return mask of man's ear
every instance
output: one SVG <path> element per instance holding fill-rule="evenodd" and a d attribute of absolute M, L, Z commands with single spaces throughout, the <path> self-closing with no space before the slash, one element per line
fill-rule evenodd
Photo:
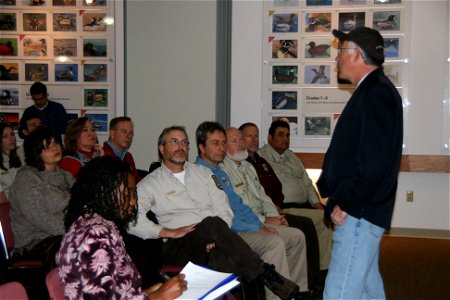
<path fill-rule="evenodd" d="M 21 130 L 21 133 L 24 135 L 22 136 L 27 136 L 27 128 L 26 130 L 25 128 Z"/>
<path fill-rule="evenodd" d="M 198 147 L 200 151 L 200 157 L 202 153 L 203 155 L 205 151 L 204 145 L 200 144 L 199 143 Z"/>
<path fill-rule="evenodd" d="M 163 154 L 163 145 L 159 145 L 158 148 L 159 152 L 163 158 L 164 155 Z"/>
<path fill-rule="evenodd" d="M 268 137 L 268 143 L 271 144 L 272 140 L 272 135 L 269 134 Z"/>

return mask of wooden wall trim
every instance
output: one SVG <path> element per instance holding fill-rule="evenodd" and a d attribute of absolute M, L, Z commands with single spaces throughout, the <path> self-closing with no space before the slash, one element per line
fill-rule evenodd
<path fill-rule="evenodd" d="M 420 172 L 443 173 L 450 173 L 450 156 L 442 155 L 403 155 L 401 163 L 400 172 Z M 302 161 L 305 167 L 305 168 L 309 168 L 320 169 L 322 166 L 324 158 L 324 153 L 295 153 Z"/>

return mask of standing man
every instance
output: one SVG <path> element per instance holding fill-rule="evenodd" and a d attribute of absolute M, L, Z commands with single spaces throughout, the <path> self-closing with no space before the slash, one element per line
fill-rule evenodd
<path fill-rule="evenodd" d="M 251 207 L 245 204 L 242 199 L 234 190 L 232 182 L 223 168 L 222 162 L 225 158 L 227 140 L 225 130 L 222 125 L 216 122 L 211 122 L 207 121 L 200 124 L 196 131 L 196 135 L 197 147 L 199 155 L 196 160 L 196 164 L 204 166 L 211 170 L 214 174 L 215 178 L 227 196 L 234 215 L 231 225 L 231 229 L 240 235 L 254 251 L 260 255 L 262 259 L 275 265 L 276 269 L 284 276 L 291 279 L 300 286 L 300 290 L 304 292 L 308 291 L 308 285 L 306 261 L 306 251 L 304 234 L 300 230 L 278 226 L 273 226 L 266 224 L 260 220 Z M 268 299 L 276 299 L 275 295 L 266 290 Z M 278 222 L 283 222 L 282 217 L 278 217 Z M 306 295 L 297 295 L 302 297 Z"/>
<path fill-rule="evenodd" d="M 27 118 L 28 115 L 37 115 L 41 121 L 43 125 L 44 125 L 50 128 L 55 132 L 57 137 L 57 141 L 62 145 L 62 136 L 65 132 L 67 124 L 67 114 L 65 109 L 63 105 L 59 103 L 49 100 L 48 97 L 47 87 L 43 83 L 39 82 L 35 82 L 30 88 L 30 93 L 31 97 L 35 104 L 26 108 L 21 118 Z"/>
<path fill-rule="evenodd" d="M 162 162 L 161 166 L 145 177 L 137 186 L 138 200 L 138 211 L 137 222 L 128 228 L 130 233 L 144 239 L 164 237 L 163 255 L 167 263 L 184 266 L 188 262 L 204 265 L 216 270 L 226 272 L 231 272 L 243 277 L 248 282 L 260 277 L 271 291 L 283 299 L 291 299 L 298 291 L 298 286 L 275 271 L 273 266 L 266 263 L 235 233 L 229 227 L 233 219 L 233 214 L 225 194 L 211 171 L 204 167 L 187 162 L 189 142 L 184 126 L 173 126 L 164 129 L 158 138 L 158 149 L 162 156 Z M 145 216 L 150 210 L 154 213 L 158 222 L 153 222 Z"/>
<path fill-rule="evenodd" d="M 347 80 L 356 85 L 356 89 L 346 105 L 337 124 L 329 147 L 325 156 L 322 173 L 317 184 L 322 197 L 329 197 L 326 207 L 325 213 L 336 226 L 333 236 L 333 251 L 324 293 L 324 299 L 385 299 L 383 283 L 378 267 L 380 241 L 385 230 L 389 229 L 394 207 L 396 189 L 402 151 L 403 125 L 402 115 L 403 111 L 401 98 L 395 87 L 385 75 L 382 66 L 384 59 L 384 40 L 378 31 L 361 26 L 347 34 L 333 29 L 333 34 L 339 41 L 338 54 L 336 58 L 338 77 Z"/>
<path fill-rule="evenodd" d="M 328 267 L 331 255 L 332 239 L 332 230 L 324 224 L 323 207 L 319 200 L 318 194 L 301 161 L 289 148 L 290 144 L 290 128 L 288 123 L 282 120 L 278 120 L 271 123 L 269 130 L 268 139 L 268 143 L 256 152 L 269 163 L 275 172 L 282 185 L 282 191 L 284 198 L 281 207 L 287 213 L 307 217 L 311 219 L 315 226 L 319 240 L 320 258 L 321 269 L 323 270 Z"/>
<path fill-rule="evenodd" d="M 104 155 L 118 158 L 123 161 L 127 163 L 130 167 L 137 183 L 141 180 L 141 178 L 137 170 L 134 159 L 132 155 L 129 151 L 133 140 L 134 134 L 134 127 L 131 118 L 123 116 L 124 117 L 117 117 L 112 119 L 109 124 L 109 137 L 108 141 L 105 141 L 103 147 Z"/>

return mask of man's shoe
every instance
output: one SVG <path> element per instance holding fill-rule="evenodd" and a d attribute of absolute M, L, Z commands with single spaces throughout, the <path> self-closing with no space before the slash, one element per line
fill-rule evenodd
<path fill-rule="evenodd" d="M 288 279 L 284 277 L 276 271 L 274 265 L 270 265 L 266 263 L 264 265 L 264 270 L 261 276 L 265 285 L 275 294 L 283 300 L 288 299 L 293 299 L 298 292 L 299 292 L 299 288 L 297 284 Z"/>

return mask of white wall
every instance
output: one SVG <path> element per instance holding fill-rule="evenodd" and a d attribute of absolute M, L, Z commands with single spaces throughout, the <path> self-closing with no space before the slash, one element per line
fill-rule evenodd
<path fill-rule="evenodd" d="M 196 154 L 194 131 L 201 121 L 215 119 L 215 97 L 216 1 L 151 1 L 129 0 L 126 4 L 126 37 L 127 49 L 126 62 L 127 86 L 126 94 L 127 114 L 134 120 L 135 136 L 131 151 L 135 157 L 138 168 L 148 169 L 150 162 L 157 160 L 157 138 L 164 127 L 175 125 L 185 125 L 192 143 L 190 154 L 191 160 Z"/>
<path fill-rule="evenodd" d="M 444 81 L 444 69 L 448 68 L 449 20 L 449 1 L 438 1 L 411 0 L 411 24 L 409 88 L 408 92 L 410 105 L 405 116 L 406 148 L 403 154 L 448 155 L 448 150 L 443 149 L 443 138 L 442 134 L 444 118 L 442 114 L 444 89 L 450 83 Z M 261 126 L 262 122 L 261 110 L 262 72 L 263 5 L 261 1 L 242 1 L 234 0 L 233 5 L 232 88 L 231 125 L 238 126 L 247 121 L 252 121 Z M 450 177 L 448 173 L 400 173 L 399 178 L 399 185 L 396 204 L 392 223 L 392 227 L 450 230 Z M 406 202 L 406 190 L 414 190 L 414 202 Z M 292 150 L 297 152 L 317 150 L 297 148 Z M 266 138 L 263 132 L 262 142 Z M 327 149 L 321 149 L 323 153 Z"/>

